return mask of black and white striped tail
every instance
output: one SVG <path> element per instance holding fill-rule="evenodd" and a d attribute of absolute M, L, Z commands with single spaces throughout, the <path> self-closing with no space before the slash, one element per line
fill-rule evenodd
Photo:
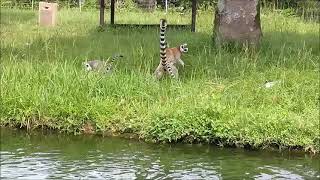
<path fill-rule="evenodd" d="M 124 56 L 120 54 L 115 54 L 117 55 L 113 55 L 110 60 L 110 58 L 108 58 L 108 62 L 107 60 L 108 64 L 106 68 L 107 73 L 112 67 L 114 62 L 114 61 Z"/>
<path fill-rule="evenodd" d="M 167 23 L 165 19 L 160 19 L 160 52 L 161 64 L 164 68 L 165 71 L 166 69 L 166 45 L 165 34 L 167 26 Z"/>
<path fill-rule="evenodd" d="M 174 75 L 172 71 L 172 69 L 167 62 L 166 52 L 167 44 L 165 37 L 166 27 L 167 29 L 167 21 L 164 19 L 160 19 L 160 52 L 161 64 L 165 71 L 167 70 L 172 77 L 174 77 Z"/>
<path fill-rule="evenodd" d="M 115 54 L 117 55 L 113 55 L 111 59 L 111 63 L 110 61 L 111 65 L 116 59 L 123 57 L 123 55 L 119 54 Z"/>

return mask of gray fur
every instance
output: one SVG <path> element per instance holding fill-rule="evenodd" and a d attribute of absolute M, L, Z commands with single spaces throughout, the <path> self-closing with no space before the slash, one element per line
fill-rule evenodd
<path fill-rule="evenodd" d="M 84 62 L 83 63 L 84 67 L 86 71 L 95 71 L 103 73 L 111 73 L 113 69 L 113 65 L 114 61 L 121 57 L 123 57 L 123 55 L 118 55 L 118 54 L 111 57 L 109 57 L 107 61 L 101 60 L 92 60 Z"/>

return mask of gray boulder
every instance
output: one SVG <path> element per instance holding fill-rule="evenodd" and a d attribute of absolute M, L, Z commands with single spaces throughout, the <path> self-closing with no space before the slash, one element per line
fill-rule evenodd
<path fill-rule="evenodd" d="M 243 44 L 258 46 L 262 35 L 260 20 L 260 5 L 259 0 L 219 0 L 216 9 L 215 13 L 214 28 L 214 37 L 215 43 L 219 46 L 225 43 L 231 42 L 235 42 Z"/>

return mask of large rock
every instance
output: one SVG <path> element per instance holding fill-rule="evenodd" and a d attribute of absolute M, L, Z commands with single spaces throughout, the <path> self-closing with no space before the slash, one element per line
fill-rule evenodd
<path fill-rule="evenodd" d="M 260 20 L 260 7 L 259 0 L 219 0 L 216 9 L 215 14 L 214 27 L 215 41 L 217 45 L 221 45 L 228 42 L 237 42 L 242 44 L 244 43 L 250 45 L 258 45 L 260 41 L 261 36 L 262 36 Z"/>

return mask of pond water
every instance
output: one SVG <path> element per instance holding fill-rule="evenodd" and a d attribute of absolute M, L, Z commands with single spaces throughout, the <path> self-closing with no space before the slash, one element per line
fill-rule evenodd
<path fill-rule="evenodd" d="M 169 145 L 149 144 L 137 141 L 119 138 L 115 138 L 91 136 L 77 136 L 61 134 L 49 132 L 32 132 L 31 134 L 20 130 L 10 130 L 1 128 L 1 179 L 104 179 L 211 179 L 319 179 L 320 175 L 319 170 L 319 156 L 312 156 L 301 153 L 285 153 L 262 151 L 250 151 L 241 149 L 225 148 L 220 148 L 208 145 L 185 145 L 181 144 Z"/>

